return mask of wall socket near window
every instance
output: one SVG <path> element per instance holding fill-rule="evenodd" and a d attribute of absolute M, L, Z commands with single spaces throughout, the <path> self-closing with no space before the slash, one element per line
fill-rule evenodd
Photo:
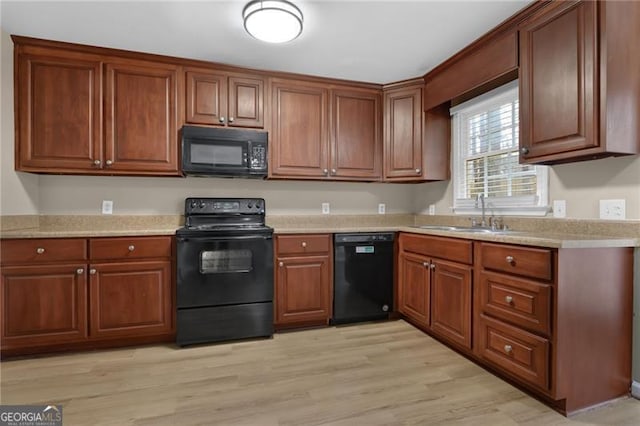
<path fill-rule="evenodd" d="M 113 201 L 109 200 L 103 200 L 102 203 L 102 214 L 104 214 L 111 215 L 113 212 Z"/>
<path fill-rule="evenodd" d="M 325 202 L 321 205 L 322 210 L 322 214 L 330 214 L 330 203 L 326 202 Z"/>
<path fill-rule="evenodd" d="M 553 217 L 556 218 L 565 218 L 566 216 L 566 200 L 554 200 L 553 203 Z"/>
<path fill-rule="evenodd" d="M 624 199 L 618 199 L 614 200 L 600 200 L 599 204 L 600 206 L 600 219 L 620 220 L 624 220 L 626 217 L 626 203 Z"/>
<path fill-rule="evenodd" d="M 428 214 L 431 215 L 435 215 L 435 206 L 434 204 L 430 204 L 428 208 Z"/>
<path fill-rule="evenodd" d="M 378 206 L 378 214 L 385 214 L 386 212 L 386 205 L 383 203 L 379 203 Z"/>

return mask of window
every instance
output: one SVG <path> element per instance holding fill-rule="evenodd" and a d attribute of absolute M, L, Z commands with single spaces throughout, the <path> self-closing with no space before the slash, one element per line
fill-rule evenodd
<path fill-rule="evenodd" d="M 486 197 L 487 213 L 497 215 L 544 215 L 548 210 L 548 167 L 523 164 L 519 164 L 519 109 L 517 80 L 450 109 L 453 119 L 453 166 L 454 212 L 463 214 L 478 213 L 481 208 L 476 204 L 477 196 L 481 194 Z"/>

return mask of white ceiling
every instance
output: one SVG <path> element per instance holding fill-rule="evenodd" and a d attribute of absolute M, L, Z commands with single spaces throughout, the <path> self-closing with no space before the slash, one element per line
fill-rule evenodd
<path fill-rule="evenodd" d="M 2 30 L 12 34 L 219 62 L 259 69 L 283 71 L 379 83 L 387 83 L 422 75 L 528 4 L 531 0 L 486 1 L 478 0 L 456 1 L 370 1 L 294 0 L 304 14 L 304 31 L 298 39 L 284 45 L 273 45 L 257 41 L 245 33 L 241 20 L 242 9 L 249 0 L 205 1 L 13 1 L 1 0 L 0 17 Z"/>

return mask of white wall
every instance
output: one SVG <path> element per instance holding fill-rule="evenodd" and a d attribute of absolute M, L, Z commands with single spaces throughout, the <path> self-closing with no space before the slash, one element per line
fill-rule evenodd
<path fill-rule="evenodd" d="M 13 45 L 9 35 L 0 28 L 0 53 L 1 57 L 0 70 L 0 215 L 37 214 L 39 209 L 39 180 L 37 175 L 14 172 L 14 131 L 13 78 Z"/>
<path fill-rule="evenodd" d="M 599 219 L 599 199 L 626 199 L 626 219 L 640 219 L 640 156 L 628 156 L 561 165 L 551 167 L 549 175 L 549 192 L 550 200 L 566 200 L 568 218 L 589 219 Z M 415 202 L 414 211 L 419 213 L 426 214 L 431 203 L 436 205 L 436 214 L 451 214 L 451 207 L 453 203 L 453 189 L 450 182 L 437 182 L 418 185 L 414 191 Z"/>
<path fill-rule="evenodd" d="M 244 179 L 199 178 L 195 177 L 183 178 L 110 177 L 89 176 L 66 176 L 42 175 L 40 179 L 40 214 L 99 214 L 102 200 L 114 200 L 114 214 L 180 214 L 184 208 L 184 198 L 191 196 L 224 197 L 260 197 L 266 199 L 268 214 L 321 214 L 321 202 L 330 202 L 332 214 L 377 214 L 378 203 L 386 203 L 388 213 L 411 213 L 413 206 L 411 185 L 364 183 L 267 181 Z"/>

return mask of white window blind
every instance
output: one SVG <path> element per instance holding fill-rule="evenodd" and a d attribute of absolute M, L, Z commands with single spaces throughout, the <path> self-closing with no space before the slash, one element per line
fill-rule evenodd
<path fill-rule="evenodd" d="M 454 156 L 453 162 L 454 198 L 454 212 L 459 213 L 475 213 L 481 211 L 476 204 L 477 195 L 485 195 L 488 212 L 492 214 L 545 214 L 548 209 L 548 190 L 547 167 L 519 164 L 519 110 L 517 81 L 506 85 L 452 108 Z"/>

